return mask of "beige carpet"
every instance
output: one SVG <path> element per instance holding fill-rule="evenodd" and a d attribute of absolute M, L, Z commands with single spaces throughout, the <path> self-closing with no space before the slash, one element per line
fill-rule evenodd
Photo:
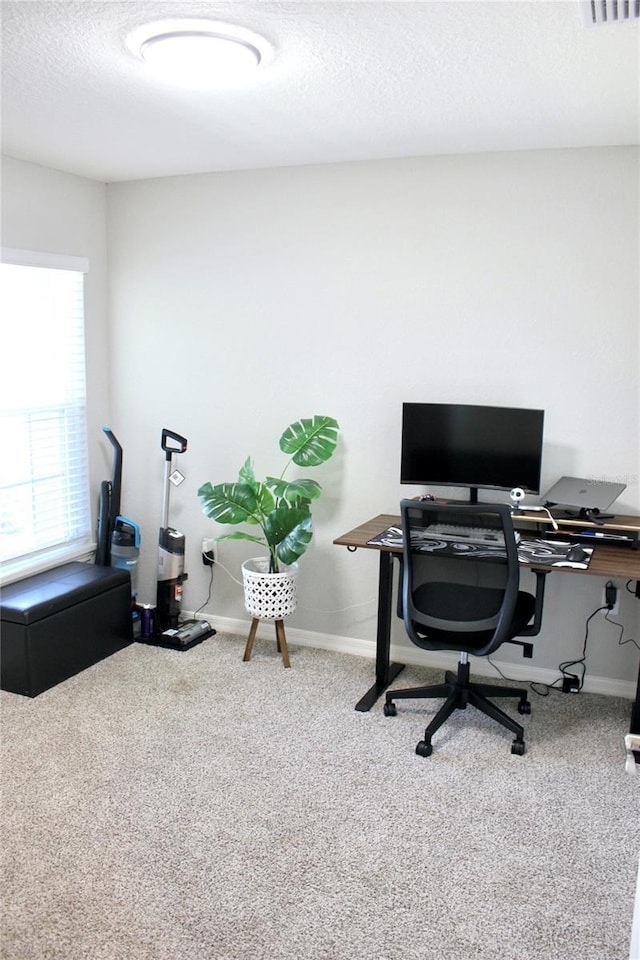
<path fill-rule="evenodd" d="M 2 692 L 2 745 L 3 960 L 382 960 L 627 960 L 640 841 L 637 832 L 640 778 L 625 773 L 623 739 L 629 720 L 629 702 L 589 694 L 532 696 L 532 715 L 523 718 L 528 749 L 524 758 L 510 755 L 511 735 L 472 709 L 457 713 L 434 739 L 434 756 L 424 760 L 413 753 L 424 726 L 424 704 L 398 702 L 398 717 L 383 718 L 381 702 L 367 715 L 352 709 L 373 678 L 372 661 L 293 646 L 291 670 L 284 670 L 273 642 L 258 641 L 252 662 L 242 663 L 243 638 L 218 636 L 183 654 L 136 644 L 33 700 Z M 397 686 L 422 682 L 430 672 L 407 667 Z"/>

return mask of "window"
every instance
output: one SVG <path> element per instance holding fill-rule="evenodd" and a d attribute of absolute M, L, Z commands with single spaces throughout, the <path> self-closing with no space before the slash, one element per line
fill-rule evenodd
<path fill-rule="evenodd" d="M 87 450 L 84 330 L 84 275 L 89 265 L 84 259 L 3 249 L 0 267 L 1 308 L 3 317 L 2 350 L 2 370 L 0 378 L 0 415 L 2 467 L 0 471 L 0 572 L 6 581 L 81 555 L 91 549 L 91 522 Z"/>

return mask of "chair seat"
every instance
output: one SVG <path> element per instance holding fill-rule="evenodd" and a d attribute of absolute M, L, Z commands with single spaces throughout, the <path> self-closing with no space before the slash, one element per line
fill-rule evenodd
<path fill-rule="evenodd" d="M 500 607 L 503 591 L 491 588 L 444 582 L 434 582 L 420 585 L 414 592 L 414 602 L 417 607 L 429 610 L 430 614 L 440 619 L 453 619 L 457 621 L 470 621 L 487 619 L 494 615 Z M 485 646 L 493 638 L 494 630 L 463 632 L 430 627 L 414 622 L 417 633 L 429 639 L 430 644 L 441 643 L 446 647 L 471 652 Z M 532 620 L 535 612 L 535 597 L 528 593 L 519 590 L 517 597 L 512 623 L 511 636 L 519 635 Z"/>

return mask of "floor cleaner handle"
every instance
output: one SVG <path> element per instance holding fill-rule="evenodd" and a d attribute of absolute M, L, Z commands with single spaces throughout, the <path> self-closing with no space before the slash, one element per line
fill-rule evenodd
<path fill-rule="evenodd" d="M 167 529 L 168 525 L 169 501 L 169 482 L 171 471 L 173 453 L 182 453 L 186 451 L 187 447 L 187 439 L 179 434 L 165 428 L 163 428 L 161 438 L 161 446 L 165 454 L 165 468 L 163 502 L 162 527 Z"/>
<path fill-rule="evenodd" d="M 182 453 L 186 451 L 188 442 L 186 438 L 163 427 L 161 441 L 161 446 L 166 455 L 166 460 L 170 461 L 173 453 Z M 174 446 L 169 442 L 173 441 Z"/>

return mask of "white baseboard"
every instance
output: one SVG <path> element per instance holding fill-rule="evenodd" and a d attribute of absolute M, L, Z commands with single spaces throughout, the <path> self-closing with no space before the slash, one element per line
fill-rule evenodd
<path fill-rule="evenodd" d="M 375 641 L 331 635 L 294 628 L 286 625 L 286 635 L 289 643 L 309 647 L 375 659 Z M 421 651 L 417 648 L 402 647 L 391 644 L 391 659 L 406 664 L 447 669 L 454 668 L 458 657 L 455 653 Z M 550 685 L 560 677 L 559 671 L 536 667 L 529 662 L 521 664 L 506 663 L 493 658 L 498 668 L 509 679 L 517 683 L 534 682 Z M 636 686 L 635 681 L 624 681 L 611 678 L 587 675 L 582 689 L 587 692 L 630 699 L 635 698 Z M 205 619 L 219 632 L 248 637 L 251 621 L 206 615 Z M 500 679 L 500 675 L 485 658 L 472 658 L 474 675 L 494 679 Z M 275 636 L 273 624 L 262 621 L 258 627 L 257 638 L 271 639 Z M 185 612 L 185 618 L 194 615 Z"/>

